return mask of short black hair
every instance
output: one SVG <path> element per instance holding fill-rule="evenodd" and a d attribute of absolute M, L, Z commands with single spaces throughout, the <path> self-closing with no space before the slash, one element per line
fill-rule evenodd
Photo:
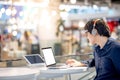
<path fill-rule="evenodd" d="M 95 29 L 97 30 L 98 33 L 100 36 L 110 37 L 110 30 L 109 27 L 107 24 L 103 19 L 99 19 L 98 21 L 97 19 L 92 19 L 86 23 L 86 25 L 85 25 L 84 29 L 87 30 L 88 32 L 92 33 L 93 27 L 94 26 Z M 95 23 L 95 26 L 94 26 L 94 23 Z M 96 20 L 97 20 L 97 21 Z M 96 21 L 96 22 L 95 22 Z"/>

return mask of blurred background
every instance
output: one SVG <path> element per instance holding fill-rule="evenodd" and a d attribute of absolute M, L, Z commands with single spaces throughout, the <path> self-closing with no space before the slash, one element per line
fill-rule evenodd
<path fill-rule="evenodd" d="M 120 1 L 118 0 L 0 0 L 0 63 L 1 67 L 12 66 L 19 66 L 23 65 L 24 62 L 18 63 L 17 62 L 21 61 L 23 55 L 32 54 L 38 54 L 42 55 L 41 48 L 48 47 L 53 47 L 54 53 L 56 57 L 58 62 L 63 62 L 67 59 L 70 58 L 74 58 L 78 60 L 87 60 L 91 58 L 92 58 L 92 47 L 89 43 L 84 34 L 83 28 L 87 21 L 94 18 L 100 18 L 105 20 L 109 26 L 110 28 L 111 33 L 111 37 L 119 41 L 120 39 Z"/>

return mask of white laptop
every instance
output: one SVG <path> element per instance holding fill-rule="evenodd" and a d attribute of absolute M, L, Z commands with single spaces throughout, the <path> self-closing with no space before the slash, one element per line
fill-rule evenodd
<path fill-rule="evenodd" d="M 43 48 L 41 49 L 44 57 L 44 59 L 46 66 L 47 67 L 51 69 L 55 69 L 64 68 L 68 68 L 69 66 L 65 64 L 61 64 L 61 65 L 56 64 L 56 63 L 53 50 L 52 51 L 52 47 L 45 47 L 47 48 Z"/>
<path fill-rule="evenodd" d="M 30 66 L 43 66 L 44 65 L 44 61 L 40 55 L 38 54 L 32 54 L 28 55 L 25 55 L 23 56 L 26 61 L 27 61 L 29 67 Z"/>

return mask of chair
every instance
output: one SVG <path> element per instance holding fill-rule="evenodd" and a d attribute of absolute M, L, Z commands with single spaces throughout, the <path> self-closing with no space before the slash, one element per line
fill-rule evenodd
<path fill-rule="evenodd" d="M 31 47 L 31 54 L 40 54 L 40 45 L 38 44 L 32 44 Z"/>

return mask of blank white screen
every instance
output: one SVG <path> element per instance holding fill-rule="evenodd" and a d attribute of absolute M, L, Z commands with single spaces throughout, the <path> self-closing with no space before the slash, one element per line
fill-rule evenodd
<path fill-rule="evenodd" d="M 45 48 L 47 49 L 42 49 L 42 50 L 46 64 L 46 65 L 50 65 L 56 63 L 55 60 L 52 49 L 50 48 Z"/>

